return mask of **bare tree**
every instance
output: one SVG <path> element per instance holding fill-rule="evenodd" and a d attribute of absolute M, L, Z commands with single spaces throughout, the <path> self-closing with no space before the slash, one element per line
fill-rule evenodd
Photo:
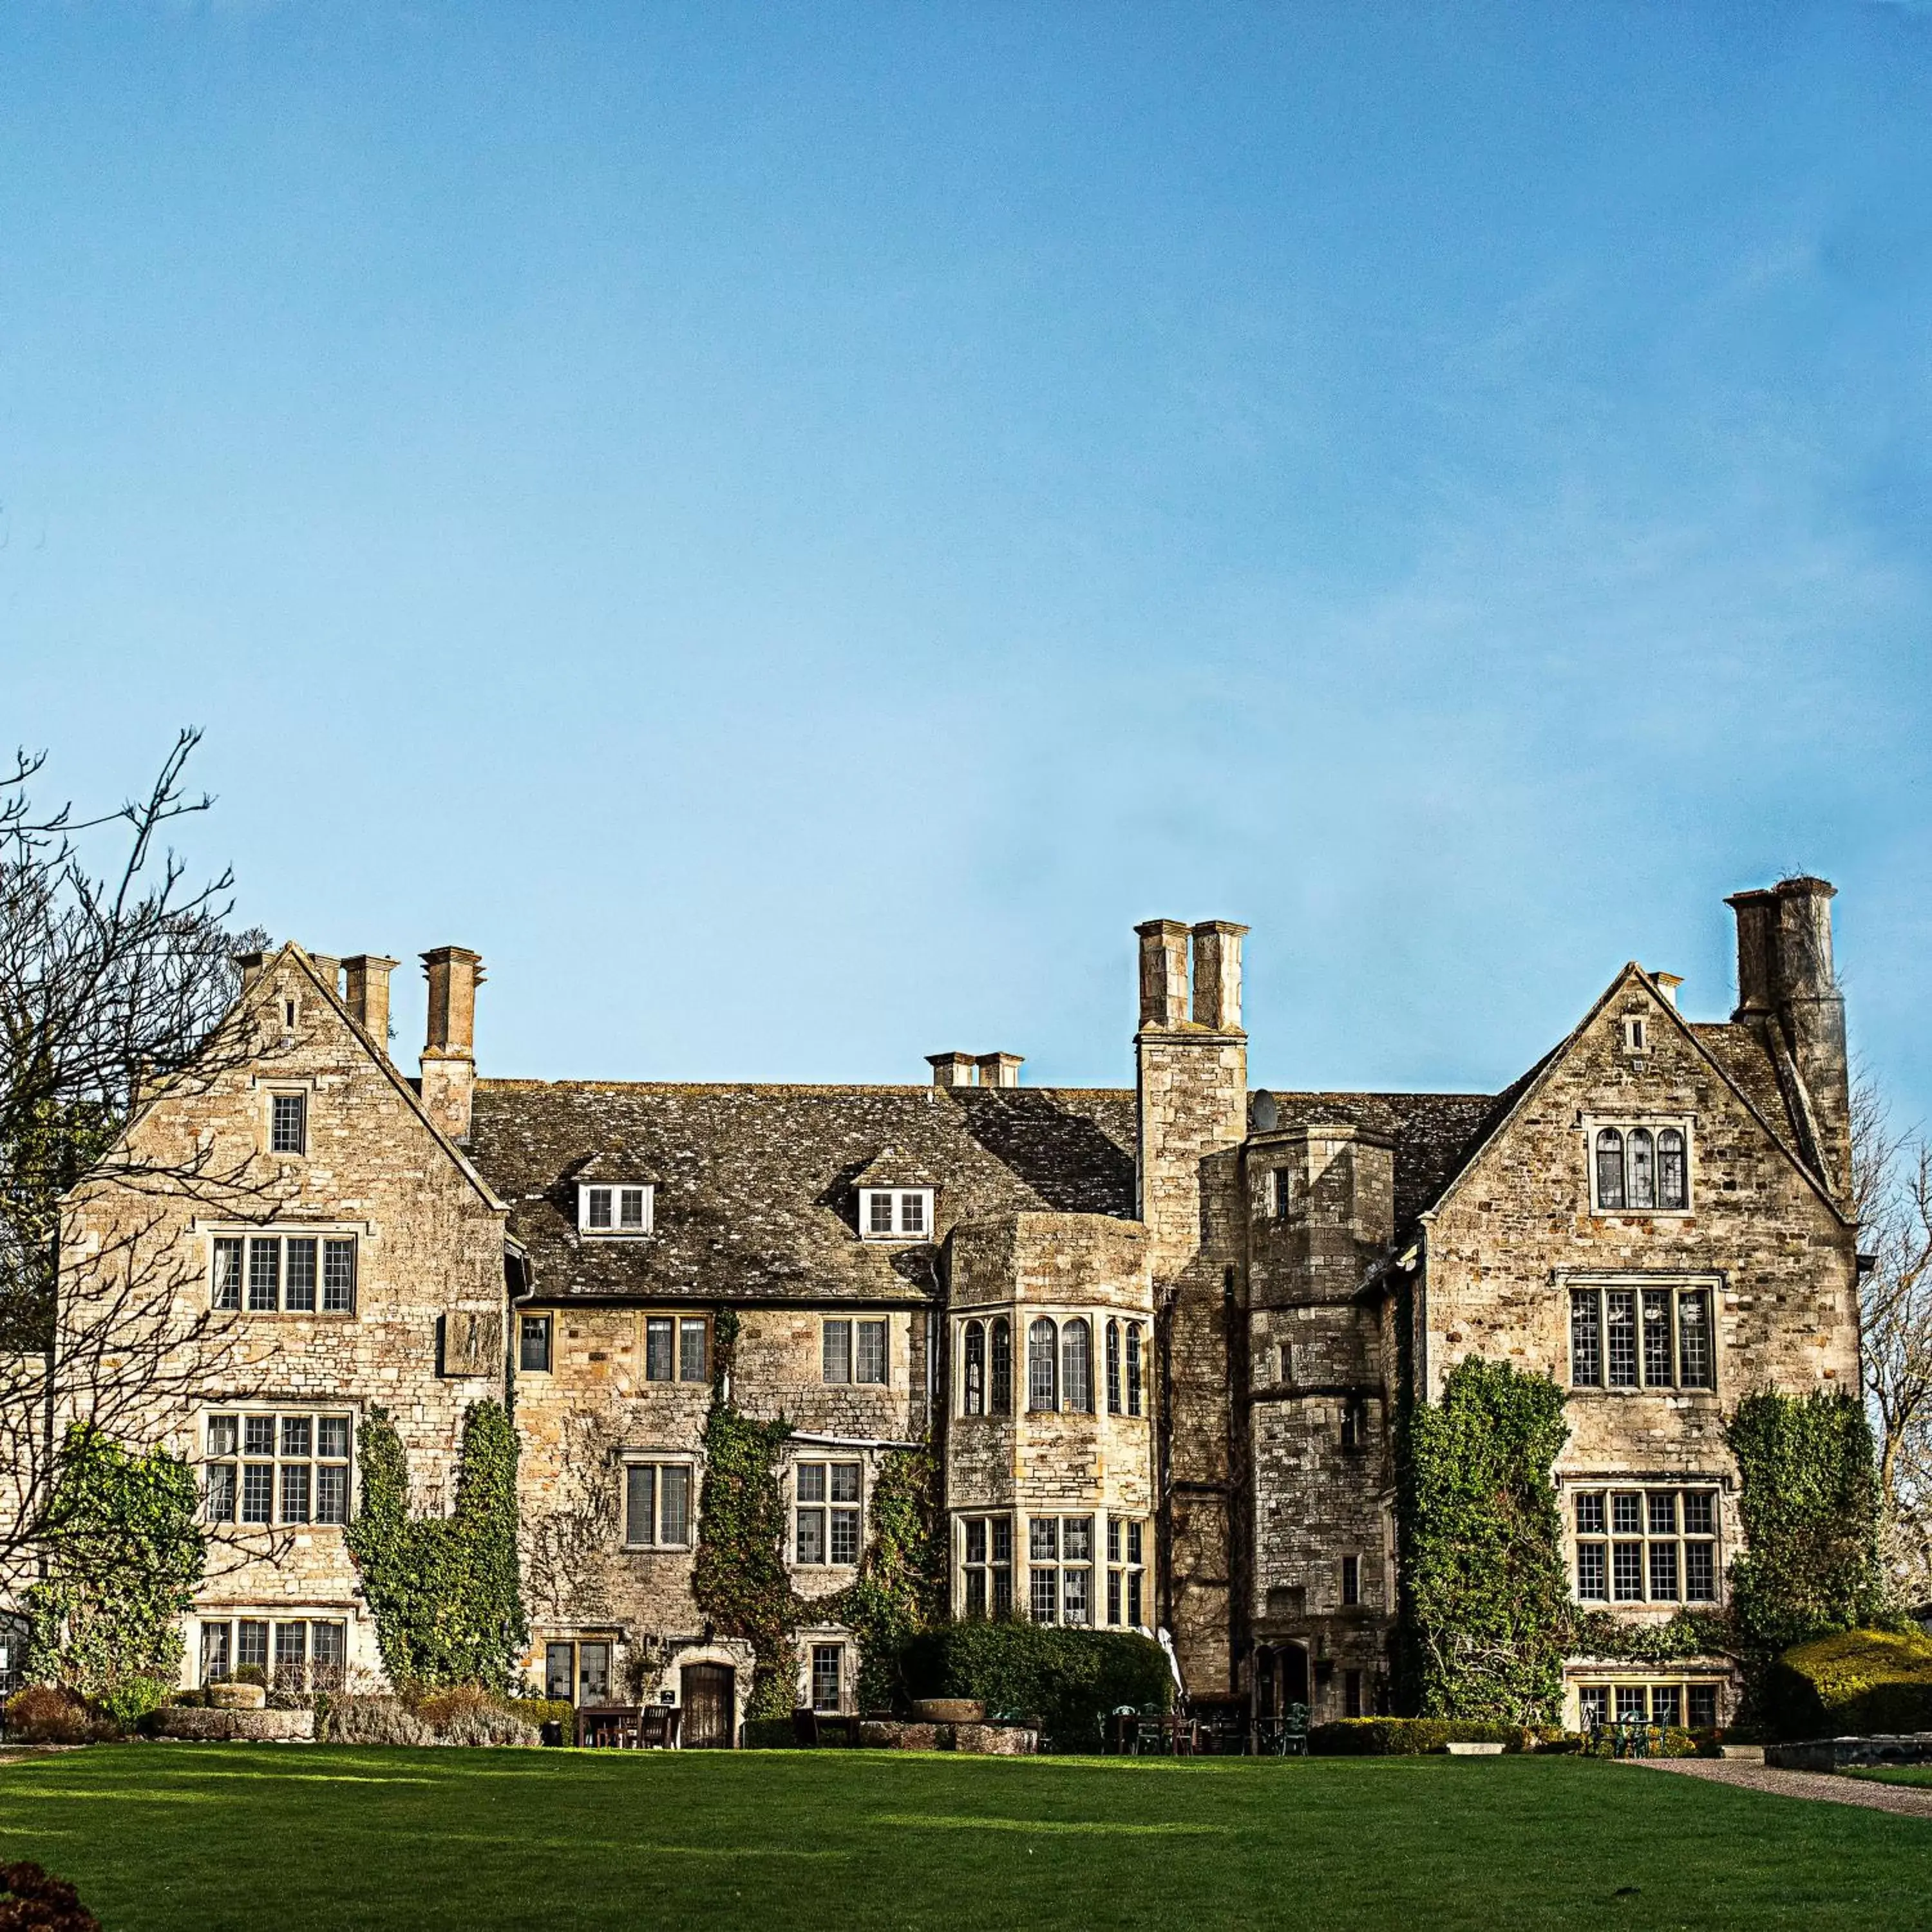
<path fill-rule="evenodd" d="M 1885 1513 L 1884 1550 L 1894 1585 L 1909 1602 L 1932 1600 L 1932 1148 L 1922 1132 L 1897 1130 L 1881 1095 L 1870 1079 L 1861 1079 L 1852 1096 L 1853 1202 L 1863 1261 L 1859 1292 L 1864 1391 L 1876 1433 Z"/>
<path fill-rule="evenodd" d="M 212 802 L 184 788 L 184 771 L 200 734 L 183 730 L 146 794 L 96 818 L 78 818 L 70 807 L 37 814 L 29 791 L 45 755 L 21 753 L 0 778 L 0 1601 L 12 1595 L 50 1538 L 56 1535 L 63 1430 L 76 1422 L 137 1442 L 209 1372 L 223 1346 L 201 1296 L 182 1294 L 184 1262 L 176 1235 L 183 1200 L 233 1214 L 264 1192 L 248 1162 L 222 1169 L 194 1142 L 146 1144 L 128 1130 L 160 1090 L 201 1086 L 265 1048 L 232 1004 L 239 985 L 237 952 L 260 946 L 260 935 L 230 933 L 231 874 L 195 885 L 166 842 L 168 826 Z M 72 1240 L 75 1201 L 107 1192 L 116 1199 L 108 1234 Z M 108 862 L 97 871 L 87 855 L 105 844 Z"/>

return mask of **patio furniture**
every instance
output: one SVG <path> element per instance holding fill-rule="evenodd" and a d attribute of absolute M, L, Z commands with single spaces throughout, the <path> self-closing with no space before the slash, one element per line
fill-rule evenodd
<path fill-rule="evenodd" d="M 580 1748 L 637 1748 L 642 1708 L 634 1706 L 587 1706 L 580 1707 L 577 1713 L 576 1742 Z"/>

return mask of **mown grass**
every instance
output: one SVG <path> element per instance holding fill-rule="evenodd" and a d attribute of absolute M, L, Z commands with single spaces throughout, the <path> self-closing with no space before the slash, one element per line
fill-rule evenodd
<path fill-rule="evenodd" d="M 111 1932 L 388 1932 L 388 1929 L 754 1925 L 777 1928 L 1070 1926 L 1320 1928 L 1553 1926 L 1816 1928 L 1923 1925 L 1932 1886 L 1932 1822 L 1768 1796 L 1619 1765 L 1577 1759 L 1018 1761 L 850 1752 L 674 1754 L 155 1745 L 104 1748 L 0 1766 L 0 1849 L 72 1877 Z"/>
<path fill-rule="evenodd" d="M 1918 1786 L 1932 1786 L 1932 1766 L 1858 1767 L 1846 1774 L 1877 1782 Z"/>

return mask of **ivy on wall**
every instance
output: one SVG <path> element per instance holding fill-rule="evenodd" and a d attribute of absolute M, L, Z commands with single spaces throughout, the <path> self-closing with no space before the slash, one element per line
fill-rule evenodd
<path fill-rule="evenodd" d="M 181 1620 L 204 1573 L 206 1543 L 197 1522 L 197 1486 L 189 1463 L 158 1448 L 133 1454 L 98 1430 L 75 1423 L 65 1437 L 61 1474 L 51 1504 L 44 1574 L 24 1594 L 28 1624 L 27 1671 L 33 1678 L 64 1684 L 92 1696 L 110 1695 L 128 1678 L 176 1679 L 184 1652 Z"/>
<path fill-rule="evenodd" d="M 1792 1396 L 1767 1391 L 1744 1397 L 1726 1428 L 1726 1440 L 1740 1470 L 1739 1507 L 1746 1546 L 1730 1568 L 1733 1644 L 1754 1676 L 1785 1648 L 1814 1637 L 1887 1620 L 1887 1607 L 1878 1551 L 1880 1496 L 1870 1426 L 1861 1402 L 1850 1392 Z"/>
<path fill-rule="evenodd" d="M 1552 1466 L 1566 1436 L 1563 1393 L 1546 1377 L 1471 1356 L 1450 1372 L 1440 1404 L 1413 1403 L 1405 1418 L 1400 1481 L 1403 1642 L 1409 1700 L 1424 1716 L 1527 1724 L 1549 1721 L 1560 1706 L 1570 1611 Z"/>
<path fill-rule="evenodd" d="M 507 1688 L 528 1634 L 520 1595 L 517 1546 L 517 1437 L 502 1404 L 487 1400 L 471 1405 L 464 1418 L 454 1514 L 445 1519 L 411 1516 L 406 1451 L 386 1410 L 372 1408 L 358 1443 L 361 1504 L 345 1540 L 362 1573 L 385 1668 L 394 1683 L 436 1686 L 472 1684 Z"/>
<path fill-rule="evenodd" d="M 948 1594 L 946 1543 L 938 1526 L 938 1469 L 930 1447 L 890 1452 L 872 1490 L 870 1536 L 856 1582 L 830 1600 L 814 1606 L 814 1615 L 827 1616 L 854 1630 L 861 1648 L 858 1688 L 862 1708 L 883 1708 L 896 1704 L 907 1642 L 945 1621 Z"/>

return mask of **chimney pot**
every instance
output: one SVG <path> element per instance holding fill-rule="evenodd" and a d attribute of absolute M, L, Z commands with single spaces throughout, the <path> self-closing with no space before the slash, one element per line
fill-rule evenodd
<path fill-rule="evenodd" d="M 382 956 L 358 955 L 344 959 L 345 1000 L 352 1016 L 370 1036 L 379 1050 L 387 1054 L 390 1004 L 390 976 L 399 962 Z"/>
<path fill-rule="evenodd" d="M 1017 1088 L 1019 1084 L 1019 1069 L 1024 1057 L 1004 1052 L 995 1052 L 978 1056 L 975 1062 L 979 1072 L 980 1083 L 983 1087 Z"/>

